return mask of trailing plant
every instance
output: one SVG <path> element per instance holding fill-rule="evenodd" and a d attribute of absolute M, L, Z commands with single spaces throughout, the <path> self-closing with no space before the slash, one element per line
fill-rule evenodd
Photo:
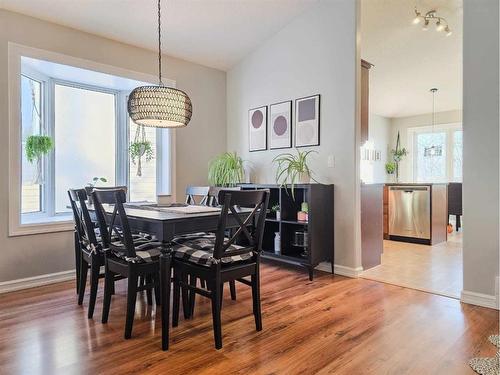
<path fill-rule="evenodd" d="M 151 141 L 147 140 L 144 126 L 139 125 L 136 130 L 134 141 L 130 144 L 129 148 L 129 152 L 132 163 L 137 166 L 137 176 L 142 176 L 142 160 L 144 157 L 146 162 L 150 161 L 154 158 L 154 154 L 153 147 Z"/>
<path fill-rule="evenodd" d="M 88 187 L 93 188 L 95 187 L 98 182 L 100 182 L 107 183 L 107 179 L 103 177 L 93 177 L 92 181 L 88 183 L 87 184 Z"/>
<path fill-rule="evenodd" d="M 35 184 L 42 184 L 42 160 L 43 156 L 47 154 L 52 150 L 54 146 L 52 138 L 48 136 L 40 135 L 30 135 L 26 140 L 25 151 L 28 162 L 32 163 L 37 162 L 37 170 L 35 178 L 33 182 Z"/>
<path fill-rule="evenodd" d="M 313 150 L 305 151 L 301 151 L 297 149 L 297 154 L 287 153 L 281 154 L 275 157 L 273 161 L 277 166 L 275 181 L 282 187 L 290 186 L 293 200 L 295 199 L 294 190 L 295 186 L 298 182 L 302 182 L 306 179 L 313 179 L 311 171 L 308 162 L 309 155 L 317 152 Z"/>
<path fill-rule="evenodd" d="M 272 206 L 271 210 L 272 212 L 276 212 L 280 211 L 280 205 L 278 204 L 276 204 Z"/>
<path fill-rule="evenodd" d="M 406 148 L 401 148 L 400 145 L 400 136 L 399 132 L 398 132 L 396 144 L 396 148 L 391 150 L 390 155 L 391 153 L 392 160 L 394 164 L 395 168 L 396 181 L 399 181 L 399 165 L 403 158 L 408 155 L 408 152 Z"/>
<path fill-rule="evenodd" d="M 49 153 L 54 147 L 52 138 L 48 136 L 38 135 L 32 135 L 27 138 L 25 148 L 27 160 L 31 163 L 39 160 L 43 156 Z"/>
<path fill-rule="evenodd" d="M 208 179 L 211 185 L 225 187 L 231 187 L 243 181 L 244 176 L 243 159 L 235 152 L 226 152 L 209 161 Z"/>

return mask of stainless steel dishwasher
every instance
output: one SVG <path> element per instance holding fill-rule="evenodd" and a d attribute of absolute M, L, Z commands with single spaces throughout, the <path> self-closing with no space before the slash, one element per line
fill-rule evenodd
<path fill-rule="evenodd" d="M 389 187 L 389 235 L 396 237 L 404 237 L 430 240 L 431 236 L 431 209 L 430 186 L 411 186 L 399 185 Z"/>

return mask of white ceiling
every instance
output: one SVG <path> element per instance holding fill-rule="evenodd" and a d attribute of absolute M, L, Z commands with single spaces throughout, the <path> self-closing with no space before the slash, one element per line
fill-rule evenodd
<path fill-rule="evenodd" d="M 370 72 L 370 111 L 386 117 L 402 117 L 432 112 L 432 96 L 429 91 L 433 86 L 439 89 L 436 95 L 436 111 L 462 109 L 462 0 L 362 0 L 361 21 L 361 57 L 375 65 Z M 434 8 L 439 14 L 447 19 L 454 34 L 448 37 L 432 28 L 424 32 L 421 27 L 413 24 L 415 2 L 422 14 Z"/>
<path fill-rule="evenodd" d="M 276 33 L 295 17 L 316 3 L 319 0 L 162 0 L 163 46 L 166 54 L 220 69 L 227 70 L 249 53 L 260 43 Z M 0 7 L 126 43 L 153 50 L 157 48 L 157 0 L 0 0 Z"/>

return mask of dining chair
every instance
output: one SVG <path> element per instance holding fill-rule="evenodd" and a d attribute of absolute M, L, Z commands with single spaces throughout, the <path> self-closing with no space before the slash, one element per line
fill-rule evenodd
<path fill-rule="evenodd" d="M 209 198 L 209 194 L 210 186 L 188 186 L 186 189 L 186 204 L 193 205 L 208 205 Z"/>
<path fill-rule="evenodd" d="M 213 206 L 219 206 L 220 204 L 218 199 L 219 193 L 220 191 L 224 190 L 237 191 L 241 190 L 241 187 L 239 186 L 228 187 L 210 186 L 208 195 L 209 195 L 208 201 L 208 205 Z"/>
<path fill-rule="evenodd" d="M 239 191 L 227 191 L 223 190 L 219 192 L 218 200 L 223 203 L 215 234 L 211 233 L 201 233 L 181 236 L 173 240 L 173 268 L 174 272 L 173 311 L 172 324 L 174 328 L 178 325 L 181 288 L 184 295 L 188 291 L 198 294 L 211 299 L 214 336 L 216 349 L 222 349 L 221 307 L 223 284 L 228 281 L 238 281 L 252 288 L 253 312 L 257 331 L 262 330 L 259 269 L 266 212 L 269 200 L 269 190 Z M 238 229 L 230 237 L 226 237 L 229 215 L 232 220 L 236 220 Z M 249 207 L 253 208 L 243 221 L 240 217 L 237 207 Z M 201 279 L 206 282 L 207 288 L 198 288 L 193 280 Z M 241 234 L 246 241 L 245 245 L 234 244 Z M 194 304 L 194 299 L 189 302 Z"/>
<path fill-rule="evenodd" d="M 92 193 L 97 218 L 102 235 L 103 246 L 107 249 L 104 253 L 105 263 L 105 283 L 102 322 L 107 324 L 116 274 L 128 280 L 126 321 L 124 337 L 127 339 L 131 338 L 137 293 L 146 290 L 148 304 L 152 306 L 152 293 L 154 289 L 156 304 L 160 306 L 160 296 L 159 257 L 163 251 L 167 251 L 166 245 L 155 240 L 147 234 L 132 234 L 127 216 L 123 205 L 126 201 L 126 193 L 120 189 L 101 189 L 95 188 Z M 102 204 L 113 204 L 113 212 L 108 216 Z M 144 285 L 138 283 L 139 277 L 143 277 L 145 281 Z"/>
<path fill-rule="evenodd" d="M 87 206 L 88 197 L 85 189 L 69 189 L 68 193 L 75 223 L 75 230 L 77 234 L 78 243 L 74 245 L 79 248 L 79 270 L 78 275 L 79 279 L 78 286 L 78 305 L 82 305 L 85 293 L 88 271 L 90 268 L 90 293 L 88 311 L 88 318 L 92 319 L 94 311 L 98 288 L 101 267 L 105 265 L 105 261 L 100 240 L 99 232 L 91 218 Z"/>

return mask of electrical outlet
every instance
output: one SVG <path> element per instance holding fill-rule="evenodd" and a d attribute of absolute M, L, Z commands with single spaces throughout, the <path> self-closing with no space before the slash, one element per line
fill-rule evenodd
<path fill-rule="evenodd" d="M 330 168 L 334 168 L 335 166 L 335 159 L 334 155 L 329 155 L 327 159 L 327 166 Z"/>

